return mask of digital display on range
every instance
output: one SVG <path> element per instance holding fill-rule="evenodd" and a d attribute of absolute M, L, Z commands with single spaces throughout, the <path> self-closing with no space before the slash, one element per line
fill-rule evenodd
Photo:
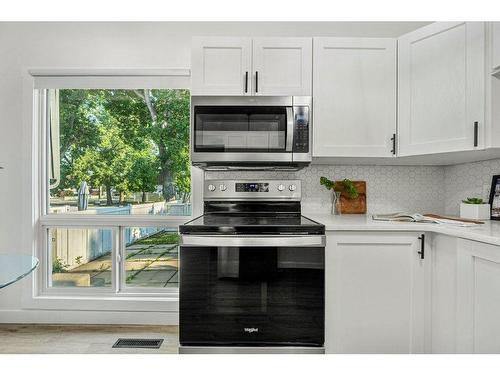
<path fill-rule="evenodd" d="M 269 192 L 269 183 L 236 183 L 236 192 Z"/>

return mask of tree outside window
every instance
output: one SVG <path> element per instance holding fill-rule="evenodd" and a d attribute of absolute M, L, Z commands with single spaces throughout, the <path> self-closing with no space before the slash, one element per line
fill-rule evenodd
<path fill-rule="evenodd" d="M 191 190 L 189 150 L 189 91 L 182 89 L 142 89 L 128 90 L 94 89 L 90 90 L 76 89 L 60 89 L 59 94 L 59 132 L 60 178 L 57 187 L 51 189 L 50 212 L 78 212 L 78 190 L 84 181 L 89 186 L 88 207 L 82 213 L 140 213 L 182 215 L 191 213 Z"/>

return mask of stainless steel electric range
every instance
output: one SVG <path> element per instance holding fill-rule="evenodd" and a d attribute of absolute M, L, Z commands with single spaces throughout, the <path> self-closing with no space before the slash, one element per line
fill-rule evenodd
<path fill-rule="evenodd" d="M 180 254 L 180 353 L 275 352 L 282 353 L 291 352 L 322 353 L 324 341 L 324 268 L 325 230 L 324 226 L 301 215 L 301 184 L 299 180 L 206 180 L 204 188 L 204 215 L 180 226 L 181 239 Z"/>

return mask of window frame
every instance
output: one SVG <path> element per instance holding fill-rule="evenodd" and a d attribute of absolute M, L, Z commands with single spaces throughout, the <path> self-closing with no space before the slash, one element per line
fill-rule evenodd
<path fill-rule="evenodd" d="M 93 294 L 103 296 L 117 294 L 119 293 L 118 269 L 114 265 L 117 259 L 117 252 L 119 249 L 119 227 L 106 225 L 100 226 L 78 225 L 67 224 L 65 225 L 42 225 L 43 237 L 45 241 L 43 248 L 45 249 L 40 260 L 40 267 L 43 279 L 42 288 L 43 295 L 52 295 L 63 296 L 67 295 L 76 296 L 84 296 Z M 113 259 L 111 271 L 112 279 L 112 283 L 110 287 L 58 287 L 50 286 L 50 280 L 52 272 L 52 256 L 51 258 L 49 231 L 51 229 L 102 229 L 111 230 L 112 236 L 112 246 L 111 259 Z"/>
<path fill-rule="evenodd" d="M 40 267 L 35 271 L 31 291 L 23 296 L 24 306 L 33 308 L 38 307 L 53 309 L 63 308 L 72 310 L 90 308 L 101 310 L 110 310 L 108 304 L 102 304 L 103 299 L 111 303 L 113 310 L 140 311 L 157 311 L 170 312 L 178 310 L 178 288 L 146 288 L 124 287 L 123 270 L 125 265 L 123 232 L 125 227 L 160 227 L 177 228 L 181 224 L 202 213 L 202 185 L 204 171 L 191 166 L 191 192 L 192 216 L 112 215 L 101 215 L 49 214 L 48 210 L 50 198 L 48 167 L 49 160 L 48 147 L 49 138 L 47 126 L 47 90 L 53 88 L 70 88 L 79 89 L 98 88 L 129 89 L 147 87 L 157 89 L 190 89 L 190 69 L 96 69 L 92 70 L 72 69 L 30 69 L 25 80 L 25 86 L 31 97 L 31 162 L 31 186 L 32 196 L 31 217 L 33 237 L 31 242 L 33 254 L 40 259 Z M 55 287 L 49 287 L 51 264 L 49 249 L 48 229 L 56 227 L 73 228 L 109 228 L 113 229 L 112 270 L 113 284 L 111 288 Z M 51 299 L 61 303 L 49 304 Z"/>

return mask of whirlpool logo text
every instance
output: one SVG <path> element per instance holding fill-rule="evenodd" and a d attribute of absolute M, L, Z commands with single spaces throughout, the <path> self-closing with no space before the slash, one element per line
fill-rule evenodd
<path fill-rule="evenodd" d="M 258 328 L 252 327 L 250 328 L 244 328 L 244 332 L 247 333 L 256 333 L 260 330 Z"/>

